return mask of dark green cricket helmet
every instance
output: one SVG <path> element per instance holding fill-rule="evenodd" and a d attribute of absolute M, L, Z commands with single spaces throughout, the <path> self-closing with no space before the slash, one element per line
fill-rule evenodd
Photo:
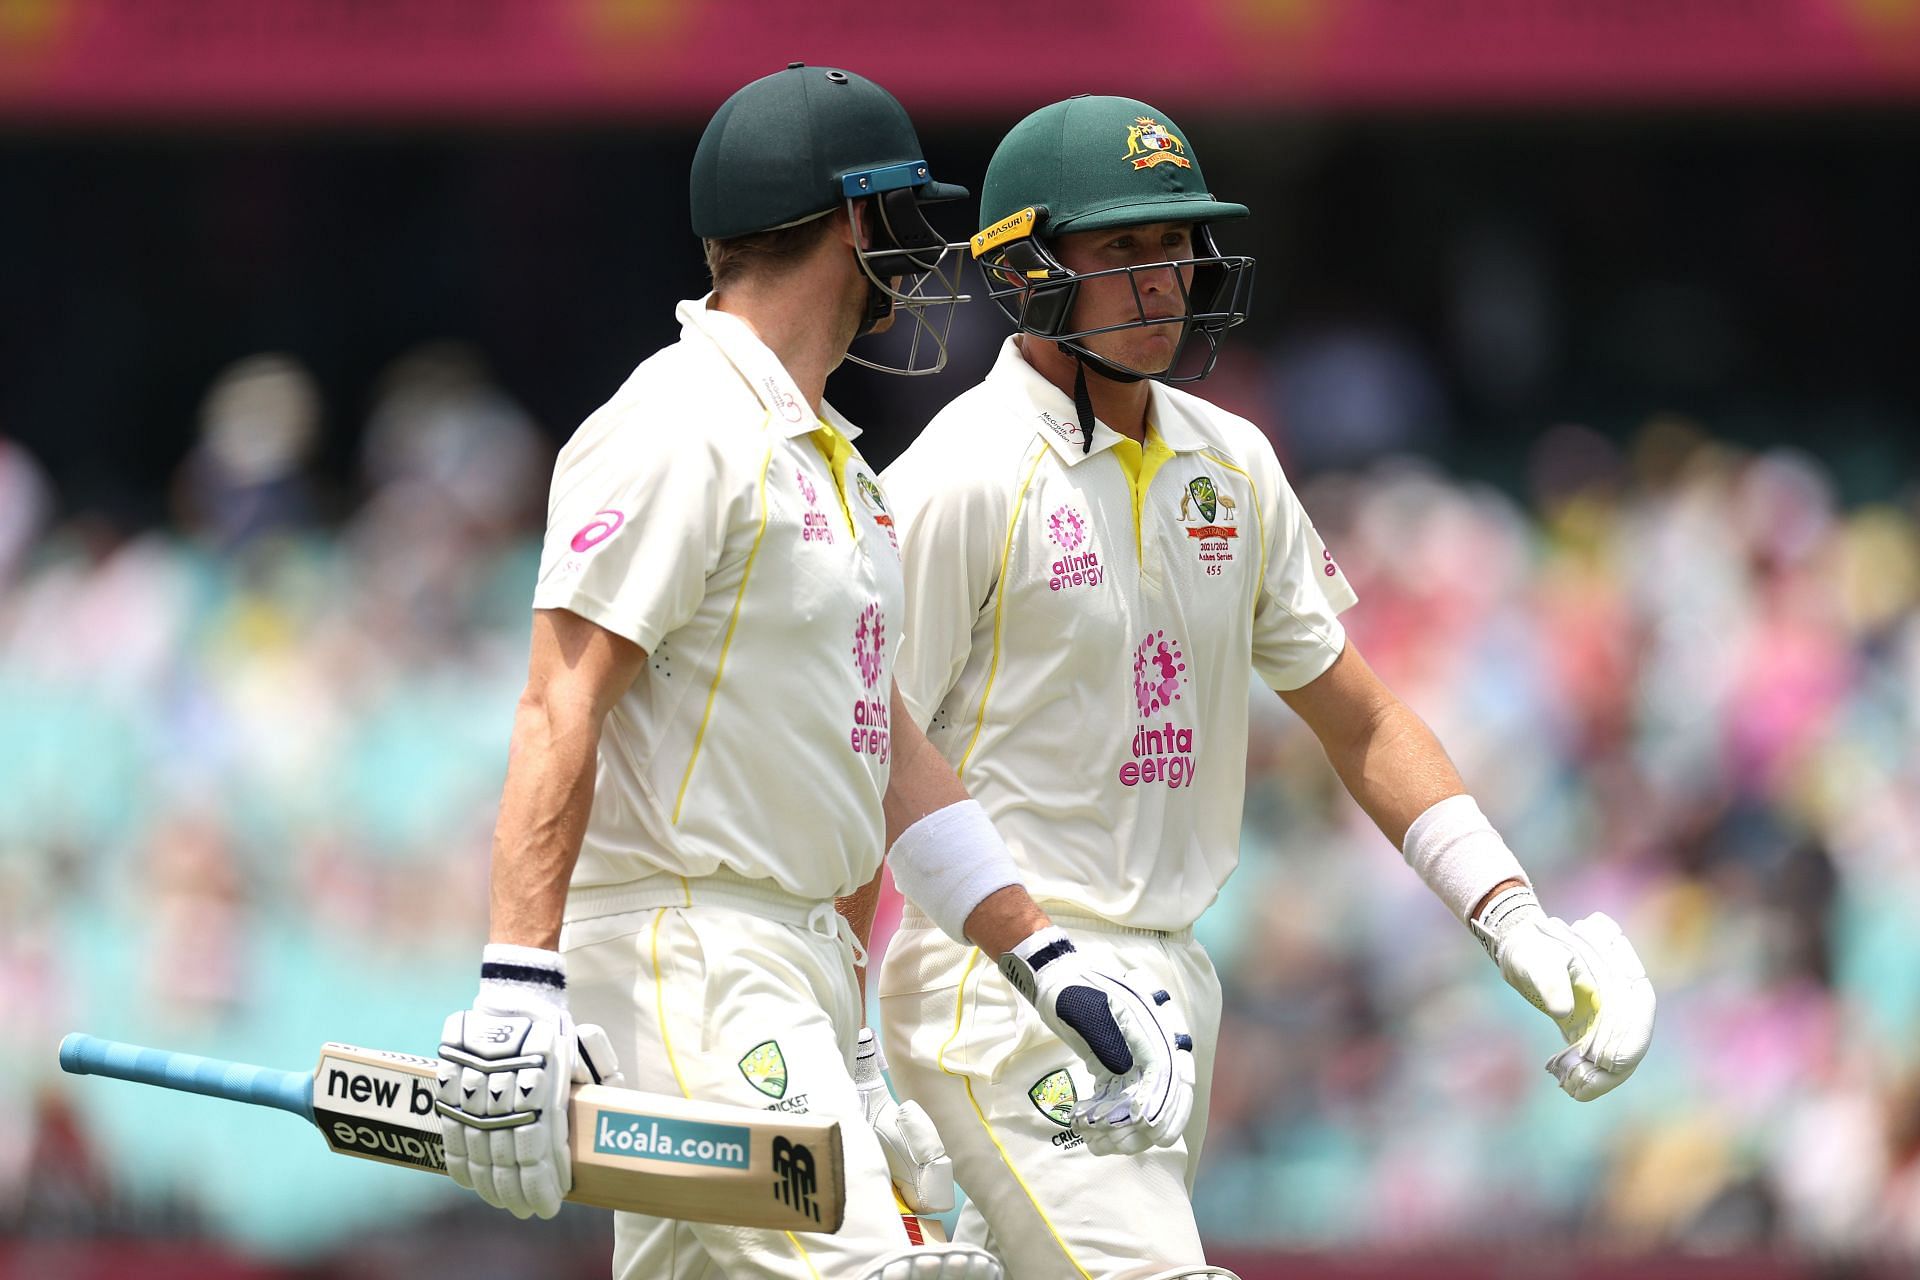
<path fill-rule="evenodd" d="M 885 366 L 851 356 L 856 362 L 898 373 L 932 373 L 945 364 L 945 329 L 935 332 L 923 315 L 929 306 L 951 306 L 968 299 L 957 290 L 961 245 L 948 243 L 926 220 L 923 205 L 966 198 L 966 188 L 934 181 L 910 118 L 897 100 L 880 85 L 847 70 L 793 63 L 783 70 L 749 83 L 723 102 L 703 132 L 691 168 L 690 197 L 693 231 L 704 239 L 726 239 L 797 225 L 862 200 L 870 201 L 871 244 L 856 255 L 871 287 L 863 334 L 897 305 L 911 313 L 917 325 L 907 367 Z M 922 330 L 930 335 L 938 348 L 937 364 L 914 368 Z M 946 288 L 944 293 L 928 290 L 930 281 Z"/>
<path fill-rule="evenodd" d="M 1132 380 L 1145 376 L 1168 382 L 1195 382 L 1213 370 L 1223 332 L 1245 320 L 1251 296 L 1253 259 L 1219 253 L 1211 229 L 1213 223 L 1246 217 L 1247 206 L 1216 199 L 1183 132 L 1163 111 L 1128 97 L 1079 95 L 1042 108 L 1016 124 L 991 158 L 982 193 L 981 230 L 970 243 L 992 294 L 1020 330 L 1062 343 L 1087 366 L 1113 379 Z M 1060 235 L 1158 222 L 1192 222 L 1191 284 L 1184 284 L 1188 318 L 1180 349 L 1166 372 L 1145 373 L 1116 365 L 1087 349 L 1081 340 L 1094 334 L 1157 323 L 1145 317 L 1092 329 L 1072 329 L 1070 318 L 1079 283 L 1092 277 L 1162 269 L 1161 263 L 1079 275 L 1063 266 L 1048 243 Z M 1197 364 L 1180 359 L 1195 335 L 1205 342 L 1204 360 Z"/>

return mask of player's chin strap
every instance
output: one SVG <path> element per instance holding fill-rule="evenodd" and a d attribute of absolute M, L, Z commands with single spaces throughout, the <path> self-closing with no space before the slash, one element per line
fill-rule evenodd
<path fill-rule="evenodd" d="M 1076 359 L 1076 375 L 1073 396 L 1077 420 L 1083 437 L 1083 455 L 1090 452 L 1095 423 L 1095 418 L 1087 378 L 1090 369 L 1099 376 L 1115 382 L 1128 383 L 1141 381 L 1145 376 L 1116 365 L 1093 353 L 1075 341 L 1061 343 Z"/>

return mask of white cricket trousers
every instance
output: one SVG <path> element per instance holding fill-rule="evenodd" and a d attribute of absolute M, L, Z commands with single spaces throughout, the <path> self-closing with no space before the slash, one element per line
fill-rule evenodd
<path fill-rule="evenodd" d="M 861 1276 L 872 1259 L 909 1244 L 894 1201 L 883 1152 L 861 1109 L 851 1071 L 862 1016 L 849 945 L 838 936 L 833 904 L 796 899 L 767 882 L 717 875 L 703 880 L 663 877 L 570 895 L 560 948 L 567 957 L 570 1003 L 576 1021 L 600 1023 L 611 1038 L 627 1088 L 711 1101 L 838 1118 L 842 1125 L 848 1202 L 844 1227 L 830 1235 L 695 1223 L 628 1213 L 615 1213 L 614 1280 L 833 1280 Z"/>
<path fill-rule="evenodd" d="M 1094 967 L 1117 974 L 1141 967 L 1168 987 L 1195 1041 L 1195 1106 L 1182 1141 L 1135 1156 L 1095 1156 L 1067 1123 L 1074 1100 L 1090 1092 L 1090 1075 L 979 949 L 957 945 L 909 902 L 880 968 L 880 1010 L 892 1081 L 901 1097 L 919 1101 L 935 1121 L 968 1199 L 953 1238 L 987 1246 L 998 1252 L 1009 1280 L 1115 1280 L 1205 1261 L 1191 1205 L 1191 1189 L 1205 1132 L 1222 1000 L 1216 971 L 1189 929 L 1174 933 L 1126 928 L 1048 902 L 1042 904 Z"/>

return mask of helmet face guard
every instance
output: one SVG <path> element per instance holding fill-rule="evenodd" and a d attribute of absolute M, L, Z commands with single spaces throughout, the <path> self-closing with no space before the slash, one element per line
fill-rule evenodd
<path fill-rule="evenodd" d="M 898 364 L 848 353 L 846 359 L 877 371 L 907 376 L 921 376 L 940 372 L 945 367 L 954 308 L 972 297 L 960 291 L 960 273 L 965 260 L 965 242 L 948 242 L 927 221 L 922 189 L 932 187 L 926 163 L 919 161 L 845 175 L 842 182 L 847 211 L 857 227 L 863 224 L 854 214 L 855 204 L 865 201 L 868 248 L 856 248 L 855 256 L 869 284 L 868 305 L 857 337 L 868 335 L 889 313 L 904 313 L 914 324 L 904 357 Z"/>
<path fill-rule="evenodd" d="M 1223 335 L 1246 319 L 1251 300 L 1254 260 L 1248 256 L 1220 254 L 1206 223 L 1193 224 L 1194 257 L 1078 273 L 1064 267 L 1037 232 L 1046 219 L 1045 207 L 1033 206 L 972 237 L 971 252 L 979 262 L 988 292 L 1022 332 L 1059 343 L 1095 370 L 1125 382 L 1145 378 L 1172 384 L 1198 382 L 1214 371 Z M 1183 330 L 1165 371 L 1135 370 L 1095 353 L 1083 343 L 1086 338 L 1115 331 L 1177 323 Z M 1111 324 L 1083 329 L 1070 328 L 1073 305 L 1083 281 L 1126 276 L 1135 300 L 1135 317 Z M 1181 295 L 1183 318 L 1148 317 L 1137 273 L 1170 270 Z"/>

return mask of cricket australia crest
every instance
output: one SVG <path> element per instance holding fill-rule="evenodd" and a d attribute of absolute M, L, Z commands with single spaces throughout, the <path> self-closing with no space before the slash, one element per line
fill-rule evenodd
<path fill-rule="evenodd" d="M 784 1098 L 788 1083 L 788 1073 L 783 1054 L 776 1041 L 768 1040 L 757 1045 L 739 1060 L 738 1066 L 746 1080 L 762 1093 L 773 1099 Z"/>
<path fill-rule="evenodd" d="M 1231 495 L 1218 488 L 1211 476 L 1201 475 L 1190 480 L 1181 495 L 1180 516 L 1188 537 L 1200 541 L 1199 559 L 1210 566 L 1208 573 L 1218 573 L 1217 564 L 1233 560 L 1230 539 L 1237 539 L 1237 503 Z"/>
<path fill-rule="evenodd" d="M 1070 1127 L 1077 1102 L 1077 1091 L 1067 1069 L 1059 1069 L 1038 1080 L 1028 1091 L 1028 1096 L 1039 1111 L 1051 1121 L 1062 1128 Z"/>

